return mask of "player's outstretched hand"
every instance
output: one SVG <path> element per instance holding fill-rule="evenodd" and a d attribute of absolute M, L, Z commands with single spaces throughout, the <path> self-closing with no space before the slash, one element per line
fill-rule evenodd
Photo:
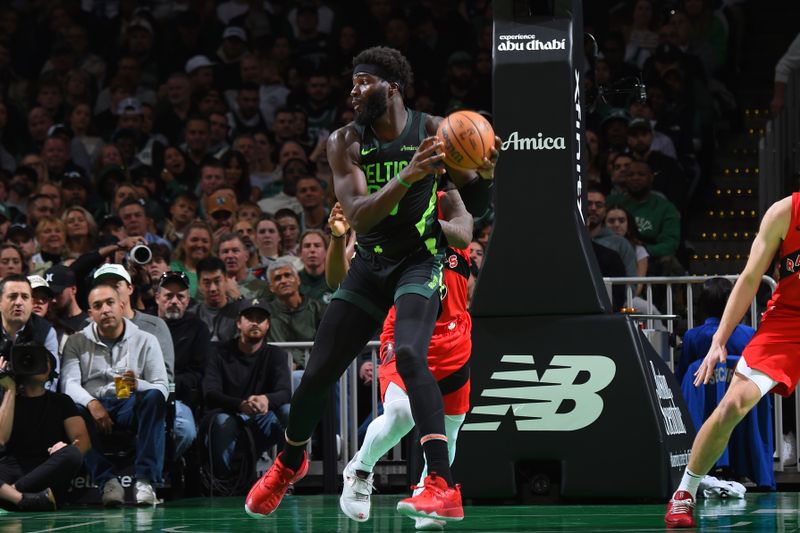
<path fill-rule="evenodd" d="M 491 151 L 490 158 L 483 158 L 483 165 L 476 170 L 481 177 L 481 178 L 487 180 L 494 180 L 494 171 L 500 152 L 502 145 L 502 139 L 495 135 L 495 145 Z"/>
<path fill-rule="evenodd" d="M 727 358 L 727 350 L 724 344 L 712 339 L 712 343 L 708 352 L 698 369 L 695 373 L 694 386 L 708 383 L 714 372 L 716 365 L 721 362 L 724 363 Z"/>
<path fill-rule="evenodd" d="M 331 211 L 329 216 L 328 223 L 331 233 L 335 237 L 340 237 L 349 231 L 350 226 L 345 216 L 340 203 L 336 202 Z"/>
<path fill-rule="evenodd" d="M 431 136 L 424 139 L 418 147 L 412 159 L 406 167 L 400 172 L 399 177 L 408 184 L 412 184 L 422 179 L 429 174 L 441 174 L 445 172 L 444 162 L 444 153 L 442 149 L 442 141 L 436 136 Z"/>

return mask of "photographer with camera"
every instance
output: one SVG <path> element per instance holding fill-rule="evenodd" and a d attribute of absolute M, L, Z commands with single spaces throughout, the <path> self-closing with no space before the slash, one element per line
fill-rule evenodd
<path fill-rule="evenodd" d="M 113 236 L 105 236 L 98 239 L 98 249 L 79 256 L 74 262 L 64 267 L 73 273 L 67 277 L 75 279 L 64 280 L 64 287 L 72 285 L 65 285 L 74 281 L 75 291 L 72 295 L 78 306 L 84 311 L 87 307 L 87 295 L 93 284 L 93 271 L 108 261 L 113 262 L 120 262 L 132 252 L 137 246 L 146 244 L 144 238 L 139 236 L 127 237 L 120 240 Z M 75 316 L 75 311 L 73 307 L 70 316 Z"/>
<path fill-rule="evenodd" d="M 30 511 L 52 511 L 56 509 L 56 502 L 62 500 L 71 480 L 80 469 L 84 455 L 92 448 L 86 426 L 71 398 L 64 394 L 46 390 L 45 384 L 53 378 L 56 358 L 40 343 L 20 343 L 11 349 L 11 365 L 6 364 L 6 358 L 0 357 L 0 386 L 3 390 L 3 397 L 0 403 L 0 445 L 4 446 L 0 460 L 0 507 L 7 510 Z"/>
<path fill-rule="evenodd" d="M 146 243 L 151 244 L 155 243 L 165 245 L 171 250 L 172 248 L 171 243 L 167 240 L 155 234 L 148 231 L 149 220 L 146 214 L 144 205 L 142 201 L 132 198 L 128 198 L 119 205 L 118 214 L 123 223 L 123 226 L 128 237 L 138 236 L 143 238 Z"/>
<path fill-rule="evenodd" d="M 56 332 L 48 321 L 32 313 L 33 307 L 33 296 L 31 284 L 26 276 L 19 274 L 13 274 L 0 281 L 0 314 L 2 329 L 0 333 L 0 355 L 8 359 L 13 345 L 23 342 L 34 342 L 42 345 L 54 356 L 56 376 L 60 370 Z M 57 380 L 53 379 L 47 383 L 46 388 L 54 392 L 57 392 Z"/>

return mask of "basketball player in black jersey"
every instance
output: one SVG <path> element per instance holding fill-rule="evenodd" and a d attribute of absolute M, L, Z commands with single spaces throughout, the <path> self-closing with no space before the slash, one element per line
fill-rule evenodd
<path fill-rule="evenodd" d="M 436 202 L 440 178 L 446 171 L 450 182 L 456 186 L 443 197 L 442 202 L 464 203 L 472 215 L 481 216 L 488 206 L 489 190 L 500 145 L 499 137 L 490 157 L 478 171 L 463 172 L 444 167 L 441 141 L 434 135 L 441 119 L 406 108 L 402 90 L 411 80 L 411 67 L 398 50 L 375 46 L 354 57 L 352 100 L 355 112 L 354 122 L 334 132 L 328 140 L 328 158 L 333 171 L 336 196 L 357 236 L 358 248 L 347 275 L 330 302 L 319 328 L 304 376 L 292 399 L 285 448 L 268 472 L 252 487 L 245 504 L 245 511 L 256 518 L 268 515 L 276 509 L 290 484 L 300 480 L 309 470 L 305 447 L 322 414 L 329 389 L 378 330 L 391 304 L 396 306 L 395 349 L 398 370 L 406 385 L 414 419 L 430 470 L 421 493 L 398 503 L 398 510 L 405 515 L 455 521 L 463 519 L 460 490 L 453 482 L 449 466 L 441 393 L 427 365 L 427 351 L 439 308 L 442 251 L 446 245 L 437 215 Z"/>

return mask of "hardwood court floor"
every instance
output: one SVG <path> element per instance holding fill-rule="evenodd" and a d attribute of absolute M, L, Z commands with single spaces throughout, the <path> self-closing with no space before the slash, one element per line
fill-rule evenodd
<path fill-rule="evenodd" d="M 40 533 L 60 531 L 80 533 L 107 533 L 149 531 L 172 533 L 221 533 L 230 532 L 285 533 L 374 532 L 387 533 L 415 531 L 412 521 L 397 514 L 394 509 L 400 495 L 378 495 L 373 498 L 373 516 L 368 522 L 358 524 L 347 519 L 340 513 L 337 496 L 288 496 L 275 514 L 263 520 L 254 520 L 244 514 L 242 498 L 192 499 L 169 502 L 155 508 L 127 508 L 107 510 L 92 508 L 73 508 L 50 514 L 0 514 L 0 533 Z M 662 520 L 664 505 L 641 504 L 634 505 L 484 506 L 470 506 L 466 508 L 466 518 L 463 522 L 448 526 L 449 531 L 492 532 L 630 532 L 663 531 Z M 700 531 L 769 532 L 800 532 L 800 494 L 796 493 L 748 494 L 746 500 L 699 502 Z"/>

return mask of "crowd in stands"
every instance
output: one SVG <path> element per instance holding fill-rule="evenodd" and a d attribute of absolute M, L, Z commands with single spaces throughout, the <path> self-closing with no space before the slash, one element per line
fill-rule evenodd
<path fill-rule="evenodd" d="M 587 2 L 587 30 L 595 33 L 596 40 L 587 40 L 587 57 L 594 58 L 593 67 L 583 79 L 590 104 L 586 138 L 589 154 L 588 170 L 591 193 L 596 194 L 586 223 L 596 243 L 612 248 L 623 259 L 626 275 L 680 275 L 687 272 L 686 229 L 688 207 L 701 205 L 712 179 L 714 149 L 721 134 L 731 130 L 735 122 L 737 106 L 734 96 L 742 13 L 740 2 L 705 0 L 664 1 L 638 0 L 631 2 Z M 601 261 L 601 270 L 614 271 L 613 261 Z M 627 245 L 608 236 L 613 232 L 627 240 Z M 624 225 L 611 222 L 625 218 Z"/>
<path fill-rule="evenodd" d="M 2 335 L 13 343 L 24 329 L 53 354 L 60 377 L 46 386 L 66 393 L 77 405 L 93 445 L 80 447 L 105 503 L 120 503 L 123 490 L 102 453 L 101 435 L 123 425 L 136 434 L 136 501 L 155 502 L 153 487 L 163 481 L 165 404 L 174 392 L 174 456 L 181 456 L 195 441 L 210 448 L 211 466 L 220 476 L 230 474 L 232 456 L 246 428 L 260 452 L 281 440 L 290 395 L 305 366 L 304 351 L 275 348 L 270 342 L 311 340 L 332 293 L 324 278 L 328 215 L 335 201 L 325 146 L 329 133 L 351 121 L 352 57 L 366 46 L 385 45 L 401 50 L 413 66 L 414 81 L 403 89 L 408 106 L 439 116 L 464 107 L 491 114 L 492 5 L 490 0 L 328 2 L 323 0 L 207 1 L 58 1 L 6 2 L 0 9 L 0 276 Z M 622 276 L 685 271 L 678 259 L 683 229 L 680 214 L 708 172 L 717 119 L 735 106 L 724 84 L 730 74 L 727 13 L 710 0 L 628 2 L 587 2 L 586 27 L 598 37 L 599 53 L 587 45 L 586 90 L 590 97 L 586 137 L 589 156 L 589 231 Z M 476 276 L 488 243 L 491 224 L 478 225 L 471 251 Z M 633 78 L 646 84 L 646 101 L 617 90 Z M 360 386 L 368 386 L 373 376 L 370 361 L 360 361 Z M 119 394 L 121 384 L 143 399 L 135 404 Z"/>
<path fill-rule="evenodd" d="M 120 503 L 125 493 L 105 452 L 111 434 L 124 427 L 135 441 L 135 498 L 140 503 L 153 503 L 167 461 L 195 446 L 209 452 L 207 468 L 220 480 L 237 472 L 234 456 L 248 439 L 259 453 L 281 441 L 290 395 L 303 373 L 306 351 L 283 350 L 267 343 L 312 340 L 333 290 L 325 284 L 325 255 L 329 241 L 328 216 L 335 199 L 325 147 L 329 133 L 351 121 L 352 57 L 367 46 L 388 45 L 403 51 L 416 75 L 403 91 L 409 106 L 438 116 L 463 107 L 488 112 L 491 106 L 491 3 L 370 0 L 345 4 L 321 1 L 111 2 L 8 2 L 0 10 L 0 281 L 5 347 L 24 338 L 44 345 L 54 357 L 52 375 L 36 389 L 65 393 L 78 408 L 64 414 L 64 442 L 80 441 L 88 472 L 107 504 Z M 77 455 L 70 454 L 69 472 L 49 473 L 53 486 L 22 483 L 28 489 L 11 508 L 47 508 L 72 474 Z M 24 458 L 25 472 L 41 467 L 47 449 L 29 458 L 13 440 L 5 448 Z M 367 356 L 359 362 L 360 385 L 367 391 L 374 374 Z M 1 480 L 9 485 L 22 475 L 16 469 Z M 72 437 L 78 418 L 85 425 L 78 439 Z M 482 255 L 490 227 L 474 249 Z"/>

